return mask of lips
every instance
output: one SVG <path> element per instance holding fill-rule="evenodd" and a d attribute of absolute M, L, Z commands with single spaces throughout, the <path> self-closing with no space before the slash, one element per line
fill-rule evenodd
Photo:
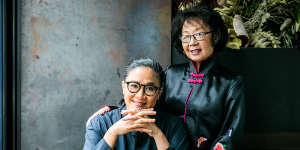
<path fill-rule="evenodd" d="M 139 108 L 144 106 L 145 105 L 147 104 L 145 102 L 133 101 L 133 102 L 136 106 L 137 107 Z"/>
<path fill-rule="evenodd" d="M 193 49 L 195 50 L 190 50 L 190 54 L 193 55 L 199 55 L 201 53 L 201 49 Z"/>

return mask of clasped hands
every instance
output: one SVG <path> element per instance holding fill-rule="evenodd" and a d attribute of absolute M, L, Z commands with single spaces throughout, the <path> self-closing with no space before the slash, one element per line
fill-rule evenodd
<path fill-rule="evenodd" d="M 114 133 L 117 135 L 115 136 L 120 136 L 128 133 L 131 132 L 135 131 L 147 133 L 148 135 L 153 137 L 161 132 L 159 128 L 157 127 L 155 123 L 155 119 L 149 117 L 149 116 L 156 115 L 156 110 L 155 112 L 153 108 L 150 108 L 146 109 L 132 109 L 124 110 L 120 113 L 127 115 L 121 119 L 114 124 L 109 130 Z"/>
<path fill-rule="evenodd" d="M 164 150 L 168 148 L 169 147 L 169 143 L 165 135 L 164 134 L 158 127 L 155 123 L 155 119 L 149 117 L 149 116 L 156 115 L 156 110 L 155 112 L 153 108 L 150 108 L 146 109 L 132 109 L 124 110 L 120 113 L 122 114 L 126 114 L 127 115 L 112 125 L 107 131 L 104 136 L 105 141 L 106 141 L 111 148 L 113 148 L 118 136 L 121 136 L 130 132 L 134 132 L 134 131 L 147 133 L 150 136 L 154 138 L 156 145 L 158 150 Z"/>

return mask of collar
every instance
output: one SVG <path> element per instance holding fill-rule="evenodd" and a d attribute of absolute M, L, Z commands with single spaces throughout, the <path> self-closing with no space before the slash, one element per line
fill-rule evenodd
<path fill-rule="evenodd" d="M 202 74 L 202 72 L 205 76 L 211 69 L 216 64 L 217 58 L 216 60 L 216 56 L 213 56 L 211 57 L 207 60 L 201 63 L 200 66 L 199 71 L 198 69 L 198 74 Z M 187 68 L 186 72 L 188 73 L 186 74 L 190 74 L 192 72 L 196 74 L 197 74 L 197 71 L 193 63 L 194 63 L 194 62 L 190 60 L 189 65 Z"/>

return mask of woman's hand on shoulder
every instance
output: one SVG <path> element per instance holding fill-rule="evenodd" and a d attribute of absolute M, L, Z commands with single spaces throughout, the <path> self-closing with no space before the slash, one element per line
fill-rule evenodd
<path fill-rule="evenodd" d="M 86 123 L 86 127 L 89 125 L 90 121 L 98 115 L 103 115 L 107 112 L 111 111 L 110 107 L 105 105 L 100 107 L 102 108 L 100 109 L 91 116 L 89 118 Z"/>

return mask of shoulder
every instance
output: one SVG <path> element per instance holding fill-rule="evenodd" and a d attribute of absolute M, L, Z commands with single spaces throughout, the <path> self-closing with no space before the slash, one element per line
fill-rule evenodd
<path fill-rule="evenodd" d="M 217 65 L 212 69 L 211 74 L 214 78 L 215 77 L 219 78 L 228 82 L 231 84 L 243 83 L 243 79 L 244 80 L 242 75 L 235 72 L 234 72 L 228 68 L 225 67 L 221 65 Z"/>
<path fill-rule="evenodd" d="M 188 63 L 183 63 L 185 64 L 177 64 L 171 65 L 166 68 L 166 72 L 171 71 L 180 71 L 185 68 L 188 67 Z"/>
<path fill-rule="evenodd" d="M 188 63 L 183 63 L 185 64 L 177 64 L 168 66 L 165 71 L 166 76 L 170 76 L 171 74 L 171 76 L 175 75 L 180 74 L 185 71 L 188 67 Z"/>
<path fill-rule="evenodd" d="M 226 87 L 227 95 L 227 96 L 232 97 L 232 96 L 236 97 L 240 95 L 243 95 L 245 86 L 244 78 L 242 75 L 232 71 L 224 66 L 219 65 L 217 66 L 216 66 L 212 74 L 213 74 L 214 78 L 218 80 L 222 85 Z"/>
<path fill-rule="evenodd" d="M 106 113 L 103 115 L 101 115 L 99 114 L 92 119 L 89 125 L 93 127 L 101 127 L 102 125 L 109 126 L 116 122 L 117 121 L 121 119 L 120 108 L 118 108 Z"/>

